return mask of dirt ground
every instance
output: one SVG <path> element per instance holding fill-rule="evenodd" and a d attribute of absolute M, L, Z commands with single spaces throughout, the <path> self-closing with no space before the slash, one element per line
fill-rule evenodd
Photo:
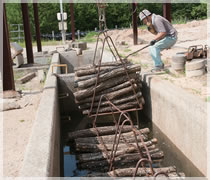
<path fill-rule="evenodd" d="M 203 45 L 203 46 L 207 44 L 207 20 L 202 20 L 200 21 L 193 21 L 186 24 L 178 24 L 174 26 L 178 32 L 178 41 L 171 49 L 165 50 L 161 52 L 162 56 L 161 57 L 166 67 L 169 71 L 166 71 L 166 73 L 162 73 L 158 75 L 161 79 L 167 80 L 176 85 L 200 97 L 205 100 L 207 100 L 207 93 L 209 96 L 209 89 L 207 89 L 207 74 L 199 77 L 187 78 L 184 73 L 171 73 L 170 71 L 170 67 L 172 56 L 179 52 L 183 52 L 187 51 L 188 47 L 194 45 Z M 145 29 L 138 29 L 138 45 L 133 45 L 133 34 L 132 29 L 125 29 L 123 30 L 114 30 L 109 32 L 109 34 L 112 38 L 117 46 L 117 48 L 121 56 L 124 57 L 133 52 L 147 45 L 154 37 L 152 34 Z M 142 66 L 142 72 L 150 72 L 153 66 L 153 61 L 149 53 L 147 48 L 138 53 L 134 55 L 129 57 L 129 60 L 135 63 L 140 63 Z M 126 45 L 122 45 L 122 41 L 124 41 Z"/>
<path fill-rule="evenodd" d="M 3 129 L 4 133 L 3 146 L 4 159 L 3 163 L 4 167 L 4 176 L 18 176 L 23 160 L 25 151 L 31 132 L 37 109 L 42 95 L 43 83 L 39 83 L 37 77 L 24 85 L 16 85 L 17 90 L 22 90 L 23 94 L 22 98 L 15 99 L 16 101 L 21 107 L 20 109 L 12 110 L 3 112 L 4 123 Z M 168 50 L 164 50 L 162 53 L 162 58 L 166 66 L 170 68 L 171 56 L 179 52 L 186 51 L 190 45 L 207 44 L 207 20 L 203 20 L 201 21 L 194 21 L 184 24 L 174 25 L 178 32 L 178 41 L 174 47 Z M 109 32 L 109 34 L 117 45 L 120 55 L 125 56 L 145 46 L 155 37 L 146 30 L 138 29 L 139 45 L 133 45 L 132 29 L 125 29 L 123 30 L 114 30 Z M 187 78 L 182 74 L 175 74 L 165 73 L 158 76 L 165 80 L 169 81 L 174 84 L 185 89 L 190 92 L 204 99 L 206 98 L 207 90 L 206 92 L 207 80 L 207 76 L 205 75 L 194 78 Z M 148 52 L 148 48 L 135 55 L 131 56 L 130 60 L 135 63 L 140 63 L 142 66 L 142 72 L 149 72 L 153 66 L 153 62 Z M 48 51 L 56 50 L 56 46 L 47 46 L 42 49 Z M 95 48 L 95 43 L 88 44 L 88 48 Z M 125 41 L 125 45 L 120 45 L 121 41 Z M 36 52 L 36 47 L 34 47 L 34 52 Z M 107 46 L 105 51 L 108 51 Z"/>

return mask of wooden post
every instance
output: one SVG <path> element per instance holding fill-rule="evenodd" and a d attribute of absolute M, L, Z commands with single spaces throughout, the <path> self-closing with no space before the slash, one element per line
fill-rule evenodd
<path fill-rule="evenodd" d="M 27 60 L 28 64 L 33 63 L 34 63 L 33 50 L 32 45 L 32 41 L 30 27 L 29 15 L 28 11 L 28 7 L 27 3 L 21 3 L 22 13 L 23 18 L 24 32 L 26 46 Z"/>
<path fill-rule="evenodd" d="M 137 23 L 137 3 L 132 3 L 132 18 L 133 32 L 133 39 L 134 45 L 137 45 L 138 43 L 138 38 Z"/>
<path fill-rule="evenodd" d="M 38 4 L 37 3 L 33 3 L 34 16 L 35 24 L 36 34 L 37 48 L 38 52 L 41 52 L 42 50 L 41 42 L 40 31 L 39 21 L 38 10 Z"/>
<path fill-rule="evenodd" d="M 163 6 L 163 15 L 170 23 L 171 21 L 171 3 L 164 3 Z"/>
<path fill-rule="evenodd" d="M 73 0 L 70 0 L 70 7 L 71 21 L 71 27 L 72 37 L 72 41 L 75 41 L 75 29 L 74 16 L 74 7 Z"/>
<path fill-rule="evenodd" d="M 8 26 L 7 22 L 6 11 L 5 5 L 4 3 L 3 10 L 3 91 L 10 90 L 15 90 L 14 78 L 12 64 L 13 66 L 11 55 L 10 45 L 9 38 Z"/>

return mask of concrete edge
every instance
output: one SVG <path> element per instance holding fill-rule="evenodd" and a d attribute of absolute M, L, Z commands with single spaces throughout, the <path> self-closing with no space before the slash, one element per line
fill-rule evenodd
<path fill-rule="evenodd" d="M 207 154 L 206 150 L 207 146 L 207 102 L 181 88 L 176 86 L 170 82 L 160 79 L 157 75 L 147 74 L 143 74 L 142 77 L 144 85 L 143 88 L 143 95 L 145 98 L 146 103 L 143 110 L 145 115 L 166 135 L 173 142 L 175 146 L 179 148 L 182 153 L 205 175 L 206 175 L 207 166 L 207 162 L 206 160 Z M 198 151 L 202 156 L 197 155 Z"/>
<path fill-rule="evenodd" d="M 56 164 L 58 169 L 54 169 L 55 161 L 59 161 L 60 154 L 59 150 L 60 150 L 59 138 L 60 130 L 55 128 L 59 128 L 59 114 L 58 99 L 57 78 L 52 74 L 51 69 L 52 64 L 60 64 L 59 54 L 55 53 L 52 58 L 52 63 L 49 70 L 40 103 L 37 112 L 34 124 L 33 123 L 32 132 L 25 153 L 23 165 L 19 174 L 19 176 L 24 177 L 50 177 L 55 176 L 60 177 L 60 163 Z M 53 72 L 60 73 L 60 68 L 55 67 Z M 57 155 L 55 152 L 57 149 Z"/>

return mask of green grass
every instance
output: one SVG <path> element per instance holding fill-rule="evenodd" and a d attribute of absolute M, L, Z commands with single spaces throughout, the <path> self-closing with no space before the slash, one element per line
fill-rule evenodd
<path fill-rule="evenodd" d="M 128 48 L 123 51 L 125 52 L 130 52 L 132 50 Z"/>
<path fill-rule="evenodd" d="M 14 80 L 16 80 L 24 76 L 25 74 L 26 76 L 26 72 L 22 71 L 14 71 Z"/>
<path fill-rule="evenodd" d="M 208 102 L 210 102 L 210 96 L 206 97 L 205 101 Z"/>
<path fill-rule="evenodd" d="M 172 24 L 186 24 L 187 22 L 186 18 L 178 18 L 180 19 L 176 19 L 172 20 Z"/>
<path fill-rule="evenodd" d="M 86 36 L 80 39 L 80 41 L 85 42 L 89 42 L 89 43 L 93 42 L 97 42 L 96 41 L 97 38 L 98 32 L 96 32 L 92 31 L 94 32 L 89 32 Z"/>
<path fill-rule="evenodd" d="M 26 120 L 19 120 L 20 122 L 24 122 Z"/>
<path fill-rule="evenodd" d="M 46 46 L 53 45 L 51 46 L 56 45 L 61 45 L 62 43 L 62 41 L 57 41 L 53 40 L 55 41 L 51 40 L 49 41 L 41 41 L 42 46 Z M 21 47 L 25 48 L 26 47 L 25 42 L 26 41 L 20 41 L 22 42 L 17 42 Z M 32 44 L 32 46 L 37 46 L 36 41 L 33 41 Z"/>

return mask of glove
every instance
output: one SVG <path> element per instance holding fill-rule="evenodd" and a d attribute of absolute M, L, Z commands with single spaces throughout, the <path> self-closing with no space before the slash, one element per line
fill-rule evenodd
<path fill-rule="evenodd" d="M 150 42 L 150 46 L 153 46 L 157 41 L 158 40 L 153 40 Z"/>

